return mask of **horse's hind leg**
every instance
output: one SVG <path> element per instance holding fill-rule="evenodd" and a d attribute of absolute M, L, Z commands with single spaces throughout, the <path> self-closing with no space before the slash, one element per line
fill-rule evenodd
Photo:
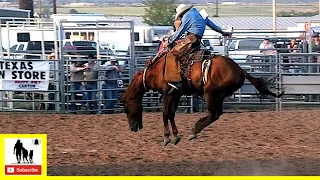
<path fill-rule="evenodd" d="M 196 138 L 198 133 L 199 133 L 206 127 L 215 121 L 219 119 L 220 115 L 222 115 L 223 111 L 223 98 L 215 98 L 215 96 L 213 95 L 208 95 L 208 94 L 204 97 L 206 97 L 207 108 L 209 112 L 209 115 L 198 120 L 194 127 L 192 131 L 193 134 L 189 137 L 189 140 Z"/>

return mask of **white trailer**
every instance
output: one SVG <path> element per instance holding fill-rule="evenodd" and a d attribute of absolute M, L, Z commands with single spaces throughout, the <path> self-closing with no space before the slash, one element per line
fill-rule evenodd
<path fill-rule="evenodd" d="M 55 32 L 54 34 L 53 28 L 41 29 L 40 29 L 37 27 L 15 27 L 3 28 L 2 26 L 1 31 L 1 44 L 3 48 L 7 50 L 18 43 L 18 37 L 27 36 L 27 33 L 30 38 L 30 41 L 43 41 L 41 40 L 48 41 L 55 41 L 56 39 Z"/>

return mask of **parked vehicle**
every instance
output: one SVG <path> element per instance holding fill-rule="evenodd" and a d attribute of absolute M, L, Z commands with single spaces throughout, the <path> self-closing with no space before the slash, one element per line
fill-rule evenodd
<path fill-rule="evenodd" d="M 78 41 L 64 40 L 63 47 L 64 52 L 70 55 L 81 55 L 88 56 L 89 54 L 96 55 L 97 55 L 97 48 L 98 46 L 96 42 L 94 41 Z M 112 51 L 109 51 L 99 47 L 100 55 L 112 55 Z"/>
<path fill-rule="evenodd" d="M 14 56 L 15 59 L 41 59 L 42 51 L 42 46 L 41 41 L 30 41 L 26 42 L 17 42 L 19 43 L 15 45 L 10 48 L 10 55 Z M 47 56 L 48 55 L 53 52 L 52 51 L 54 48 L 54 41 L 44 41 L 44 52 Z M 34 55 L 29 55 L 31 54 L 36 54 Z"/>

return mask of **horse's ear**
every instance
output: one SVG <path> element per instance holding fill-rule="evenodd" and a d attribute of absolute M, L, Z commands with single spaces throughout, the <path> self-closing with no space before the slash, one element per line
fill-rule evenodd
<path fill-rule="evenodd" d="M 145 64 L 145 68 L 149 67 L 153 59 L 153 57 L 150 57 L 146 60 Z"/>

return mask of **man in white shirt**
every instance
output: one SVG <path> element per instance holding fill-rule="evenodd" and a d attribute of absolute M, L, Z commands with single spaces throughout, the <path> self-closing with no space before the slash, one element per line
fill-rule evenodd
<path fill-rule="evenodd" d="M 267 36 L 261 44 L 260 43 L 259 49 L 262 51 L 260 52 L 266 55 L 274 55 L 278 52 L 275 49 L 274 45 L 272 45 L 274 44 L 270 42 L 268 37 Z"/>

